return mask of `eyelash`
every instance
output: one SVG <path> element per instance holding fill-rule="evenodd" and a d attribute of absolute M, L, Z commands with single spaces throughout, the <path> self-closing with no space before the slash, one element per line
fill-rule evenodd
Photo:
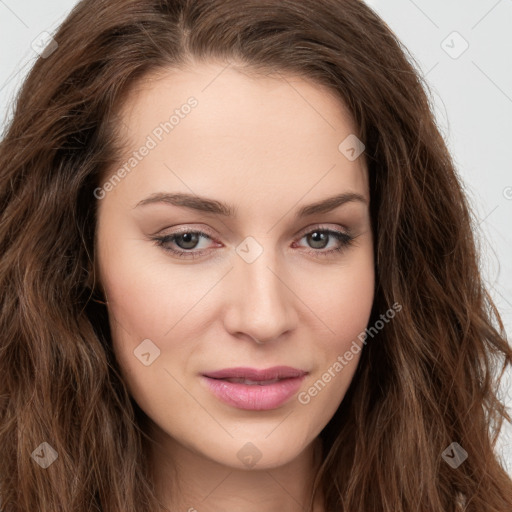
<path fill-rule="evenodd" d="M 199 258 L 205 254 L 208 250 L 193 251 L 193 249 L 188 250 L 180 249 L 182 250 L 171 249 L 164 245 L 170 242 L 175 243 L 176 239 L 183 234 L 188 234 L 199 235 L 203 238 L 212 239 L 208 234 L 200 231 L 190 230 L 184 230 L 182 231 L 158 237 L 151 237 L 157 246 L 162 248 L 163 250 L 180 258 L 185 258 L 194 259 Z M 339 253 L 353 244 L 355 237 L 340 231 L 324 228 L 319 226 L 301 235 L 299 240 L 314 233 L 324 233 L 333 237 L 340 242 L 340 246 L 336 248 L 325 251 L 312 249 L 306 251 L 316 256 L 325 257 L 333 256 L 337 253 Z"/>

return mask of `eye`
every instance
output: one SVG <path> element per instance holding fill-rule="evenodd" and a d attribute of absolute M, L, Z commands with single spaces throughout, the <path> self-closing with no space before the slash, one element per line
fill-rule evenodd
<path fill-rule="evenodd" d="M 340 252 L 352 244 L 355 239 L 355 237 L 344 232 L 321 227 L 318 227 L 313 230 L 311 230 L 302 235 L 301 240 L 305 238 L 307 242 L 312 249 L 308 249 L 307 252 L 320 257 L 329 256 Z M 328 250 L 320 250 L 326 248 L 331 241 L 335 242 L 333 247 Z"/>
<path fill-rule="evenodd" d="M 203 234 L 198 232 L 185 232 L 185 233 L 173 236 L 173 241 L 182 249 L 188 250 L 197 248 L 197 245 Z"/>
<path fill-rule="evenodd" d="M 201 240 L 214 240 L 206 233 L 201 231 L 183 230 L 183 231 L 161 236 L 150 238 L 155 242 L 157 246 L 161 247 L 166 251 L 178 257 L 192 259 L 202 257 L 209 249 L 206 247 L 200 247 Z M 305 251 L 315 256 L 322 257 L 330 256 L 340 252 L 354 242 L 354 237 L 342 231 L 324 228 L 320 226 L 303 234 L 298 240 L 306 239 L 310 247 Z M 334 247 L 324 250 L 332 240 Z"/>
<path fill-rule="evenodd" d="M 164 250 L 182 258 L 196 258 L 202 256 L 205 248 L 199 247 L 199 251 L 190 252 L 195 249 L 198 249 L 198 244 L 202 239 L 207 240 L 212 240 L 208 234 L 200 231 L 185 230 L 180 232 L 153 238 L 156 243 L 156 245 L 162 247 Z M 173 244 L 178 247 L 177 249 L 173 248 L 170 244 Z"/>

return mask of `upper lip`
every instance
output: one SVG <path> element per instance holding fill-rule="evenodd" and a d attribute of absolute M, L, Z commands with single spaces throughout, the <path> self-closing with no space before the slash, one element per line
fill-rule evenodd
<path fill-rule="evenodd" d="M 234 378 L 243 378 L 254 381 L 263 381 L 277 379 L 300 377 L 306 375 L 308 372 L 287 366 L 277 366 L 265 369 L 258 369 L 246 367 L 242 367 L 228 368 L 210 372 L 203 374 L 204 376 L 217 379 Z"/>

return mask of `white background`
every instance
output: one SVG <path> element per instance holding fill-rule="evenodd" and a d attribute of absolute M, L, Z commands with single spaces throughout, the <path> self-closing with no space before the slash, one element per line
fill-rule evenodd
<path fill-rule="evenodd" d="M 431 89 L 439 125 L 446 139 L 477 215 L 484 251 L 484 275 L 492 295 L 501 313 L 508 333 L 512 332 L 512 237 L 510 228 L 512 214 L 512 0 L 368 0 L 368 4 L 378 12 L 412 54 Z M 77 2 L 73 0 L 0 0 L 0 117 L 3 127 L 10 115 L 9 108 L 21 83 L 37 56 L 30 44 L 43 31 L 53 32 Z M 500 438 L 498 453 L 502 454 L 504 464 L 512 476 L 512 428 L 507 425 Z M 512 374 L 508 372 L 503 382 L 503 397 L 512 408 Z"/>

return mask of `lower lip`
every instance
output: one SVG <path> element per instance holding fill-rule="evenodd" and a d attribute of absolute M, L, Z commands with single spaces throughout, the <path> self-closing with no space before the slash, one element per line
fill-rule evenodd
<path fill-rule="evenodd" d="M 223 380 L 202 376 L 202 379 L 206 384 L 212 393 L 223 402 L 240 409 L 251 410 L 269 410 L 277 408 L 285 403 L 298 391 L 305 376 L 284 379 L 272 384 L 262 385 L 248 385 L 240 383 L 234 383 Z"/>

